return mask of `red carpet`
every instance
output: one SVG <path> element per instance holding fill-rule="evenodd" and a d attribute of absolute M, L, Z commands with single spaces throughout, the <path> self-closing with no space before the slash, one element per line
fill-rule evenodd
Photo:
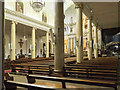
<path fill-rule="evenodd" d="M 10 73 L 12 71 L 10 70 L 5 70 L 4 73 Z M 15 70 L 18 71 L 20 70 Z"/>

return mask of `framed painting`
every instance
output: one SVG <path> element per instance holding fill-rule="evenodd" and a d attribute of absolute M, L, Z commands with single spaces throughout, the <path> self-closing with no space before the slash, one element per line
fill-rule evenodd
<path fill-rule="evenodd" d="M 47 23 L 47 17 L 46 13 L 43 12 L 42 15 L 42 22 Z"/>
<path fill-rule="evenodd" d="M 16 0 L 16 11 L 22 14 L 23 14 L 23 2 L 20 0 Z"/>

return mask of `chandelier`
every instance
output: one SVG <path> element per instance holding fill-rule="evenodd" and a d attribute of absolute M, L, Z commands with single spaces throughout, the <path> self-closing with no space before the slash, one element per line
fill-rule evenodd
<path fill-rule="evenodd" d="M 45 0 L 31 0 L 30 3 L 31 8 L 32 7 L 34 11 L 39 12 L 42 10 L 45 5 Z"/>
<path fill-rule="evenodd" d="M 70 29 L 70 32 L 74 31 L 73 30 L 73 28 L 76 23 L 74 22 L 73 21 L 73 17 L 70 18 L 70 23 L 68 25 Z"/>
<path fill-rule="evenodd" d="M 69 25 L 71 29 L 72 27 L 77 23 L 73 22 L 73 17 L 70 18 L 70 22 Z"/>

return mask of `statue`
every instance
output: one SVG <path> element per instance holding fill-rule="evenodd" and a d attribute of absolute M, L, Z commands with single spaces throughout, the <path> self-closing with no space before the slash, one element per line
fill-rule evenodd
<path fill-rule="evenodd" d="M 20 55 L 22 55 L 22 47 L 24 43 L 21 38 L 19 42 L 18 42 L 20 46 Z"/>

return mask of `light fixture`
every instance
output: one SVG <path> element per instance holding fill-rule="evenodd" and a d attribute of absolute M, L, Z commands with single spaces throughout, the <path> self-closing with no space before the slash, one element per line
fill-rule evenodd
<path fill-rule="evenodd" d="M 90 12 L 93 13 L 92 9 L 91 8 Z"/>
<path fill-rule="evenodd" d="M 32 7 L 34 11 L 39 12 L 42 10 L 45 5 L 45 0 L 31 0 L 30 3 L 31 8 Z"/>
<path fill-rule="evenodd" d="M 70 18 L 70 23 L 68 24 L 70 28 L 70 32 L 72 32 L 73 26 L 77 23 L 73 22 L 73 17 Z"/>

